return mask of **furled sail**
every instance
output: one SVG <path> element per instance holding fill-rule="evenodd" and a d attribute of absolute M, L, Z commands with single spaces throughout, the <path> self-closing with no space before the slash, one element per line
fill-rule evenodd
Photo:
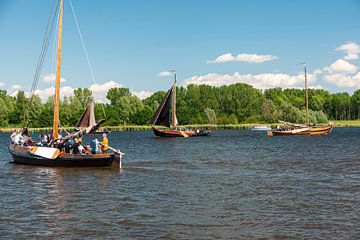
<path fill-rule="evenodd" d="M 94 111 L 94 102 L 91 102 L 90 104 L 76 125 L 79 129 L 82 129 L 87 128 L 96 124 L 95 116 Z"/>
<path fill-rule="evenodd" d="M 173 89 L 172 87 L 167 93 L 156 111 L 151 120 L 150 124 L 153 125 L 160 125 L 170 127 L 170 111 L 171 105 L 172 99 L 171 101 L 171 96 Z"/>

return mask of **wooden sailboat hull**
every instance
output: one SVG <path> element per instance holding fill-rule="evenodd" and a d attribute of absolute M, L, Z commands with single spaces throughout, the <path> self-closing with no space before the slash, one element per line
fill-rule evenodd
<path fill-rule="evenodd" d="M 195 137 L 206 136 L 210 136 L 211 132 L 209 131 L 202 131 L 196 132 L 198 131 L 193 131 L 185 130 L 187 131 L 171 130 L 161 130 L 154 128 L 153 127 L 153 131 L 156 136 L 161 137 Z"/>
<path fill-rule="evenodd" d="M 333 127 L 332 125 L 327 125 L 325 126 L 312 127 L 301 129 L 302 128 L 295 130 L 271 130 L 267 132 L 267 135 L 270 136 L 308 136 L 323 135 L 327 135 L 332 131 Z"/>
<path fill-rule="evenodd" d="M 102 167 L 111 166 L 115 164 L 119 160 L 115 154 L 72 154 L 62 153 L 55 159 L 50 159 L 34 155 L 30 151 L 29 147 L 11 144 L 9 148 L 9 151 L 13 158 L 14 163 L 18 164 L 33 165 L 39 166 L 62 167 Z"/>

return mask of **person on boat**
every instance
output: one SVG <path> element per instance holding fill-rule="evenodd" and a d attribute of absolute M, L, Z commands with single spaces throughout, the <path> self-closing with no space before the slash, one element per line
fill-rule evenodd
<path fill-rule="evenodd" d="M 72 143 L 72 148 L 73 154 L 79 154 L 79 145 L 81 144 L 78 143 L 78 139 L 75 139 L 73 145 Z"/>
<path fill-rule="evenodd" d="M 28 126 L 25 126 L 22 130 L 22 134 L 24 137 L 28 137 L 29 139 L 30 135 L 29 130 L 28 131 Z"/>
<path fill-rule="evenodd" d="M 78 144 L 78 150 L 80 154 L 81 154 L 85 153 L 85 149 L 83 145 L 82 146 L 82 142 L 81 137 L 78 141 L 79 146 Z"/>
<path fill-rule="evenodd" d="M 64 142 L 61 135 L 59 135 L 58 139 L 55 141 L 54 146 L 54 147 L 60 149 L 58 150 L 63 151 L 64 146 Z"/>
<path fill-rule="evenodd" d="M 102 151 L 103 153 L 107 153 L 108 149 L 108 139 L 106 133 L 103 134 L 102 145 Z"/>
<path fill-rule="evenodd" d="M 18 145 L 23 145 L 25 142 L 26 138 L 23 136 L 22 135 L 22 134 L 19 129 L 16 133 L 16 135 L 14 137 L 14 143 Z"/>
<path fill-rule="evenodd" d="M 15 142 L 15 137 L 17 134 L 17 130 L 15 129 L 11 135 L 10 137 L 13 143 Z"/>
<path fill-rule="evenodd" d="M 70 139 L 66 139 L 64 143 L 64 147 L 65 153 L 71 153 L 72 147 L 72 140 Z"/>
<path fill-rule="evenodd" d="M 91 149 L 91 153 L 94 154 L 98 154 L 99 152 L 99 142 L 96 136 L 91 142 L 90 145 Z"/>

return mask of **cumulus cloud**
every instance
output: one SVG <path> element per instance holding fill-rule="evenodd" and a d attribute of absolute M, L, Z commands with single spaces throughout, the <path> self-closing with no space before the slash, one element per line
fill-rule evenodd
<path fill-rule="evenodd" d="M 357 72 L 358 68 L 358 67 L 342 59 L 339 59 L 333 63 L 328 67 L 325 67 L 324 70 L 332 74 L 337 73 L 341 73 L 345 74 L 349 73 L 353 73 Z"/>
<path fill-rule="evenodd" d="M 54 96 L 55 90 L 54 86 L 49 88 L 41 89 L 34 90 L 34 94 L 39 95 L 42 101 L 45 102 L 50 96 Z M 61 87 L 60 92 L 60 96 L 61 100 L 64 96 L 72 96 L 73 94 L 74 88 L 67 86 L 63 86 L 65 87 Z M 29 94 L 28 92 L 27 95 Z"/>
<path fill-rule="evenodd" d="M 165 77 L 173 75 L 175 73 L 172 71 L 163 71 L 159 73 L 156 75 L 160 77 Z"/>
<path fill-rule="evenodd" d="M 89 88 L 91 91 L 95 101 L 101 103 L 108 103 L 108 98 L 107 100 L 106 95 L 109 89 L 113 88 L 117 88 L 122 87 L 122 85 L 114 81 L 109 81 L 102 84 L 94 84 L 89 87 Z"/>
<path fill-rule="evenodd" d="M 0 86 L 4 86 L 5 84 L 5 83 L 0 81 Z"/>
<path fill-rule="evenodd" d="M 42 75 L 42 82 L 47 83 L 51 83 L 55 82 L 56 75 L 54 74 L 46 74 Z M 66 79 L 62 78 L 60 78 L 60 82 L 66 82 Z"/>
<path fill-rule="evenodd" d="M 349 44 L 344 44 L 334 49 L 337 51 L 341 51 L 347 55 L 342 58 L 337 60 L 333 63 L 328 66 L 323 68 L 323 78 L 325 81 L 335 85 L 338 87 L 360 88 L 360 74 L 359 70 L 357 66 L 347 61 L 354 60 L 359 58 L 358 54 L 360 53 L 360 46 L 355 43 L 347 43 Z"/>
<path fill-rule="evenodd" d="M 132 94 L 140 98 L 140 99 L 144 99 L 152 95 L 154 93 L 147 91 L 133 91 Z"/>
<path fill-rule="evenodd" d="M 109 81 L 102 84 L 94 84 L 89 87 L 89 88 L 92 92 L 95 101 L 99 103 L 106 103 L 110 102 L 106 99 L 106 95 L 109 89 L 118 87 L 122 87 L 122 85 L 114 81 Z M 50 96 L 54 96 L 55 91 L 55 87 L 48 87 L 50 88 L 41 89 L 37 89 L 34 93 L 40 96 L 41 99 L 44 103 Z M 70 86 L 62 86 L 60 90 L 60 96 L 61 100 L 64 96 L 70 97 L 68 96 L 73 96 L 73 93 L 76 88 L 74 88 Z M 16 95 L 17 91 L 16 91 L 12 95 Z M 30 93 L 26 93 L 27 95 Z"/>
<path fill-rule="evenodd" d="M 182 84 L 186 86 L 190 84 L 196 84 L 198 85 L 205 84 L 213 86 L 217 86 L 228 85 L 238 83 L 245 83 L 254 86 L 255 88 L 264 89 L 276 87 L 291 88 L 304 87 L 304 76 L 302 72 L 296 75 L 292 75 L 280 73 L 275 73 L 251 74 L 240 74 L 238 71 L 233 74 L 221 74 L 211 73 L 206 75 L 198 76 L 194 76 L 185 80 Z M 316 79 L 316 75 L 312 74 L 308 74 L 308 80 L 310 85 L 314 83 Z"/>
<path fill-rule="evenodd" d="M 326 81 L 336 85 L 336 86 L 341 87 L 353 87 L 360 88 L 360 72 L 358 72 L 358 73 L 354 75 L 338 74 L 332 74 L 324 76 L 324 78 Z"/>
<path fill-rule="evenodd" d="M 250 54 L 246 53 L 238 54 L 237 56 L 233 56 L 231 53 L 227 53 L 222 55 L 221 55 L 214 60 L 210 60 L 206 62 L 209 64 L 217 63 L 234 62 L 232 61 L 240 62 L 257 63 L 261 63 L 278 59 L 278 57 L 276 56 L 270 55 L 266 55 Z"/>
<path fill-rule="evenodd" d="M 351 42 L 353 43 L 350 43 L 344 44 L 334 49 L 337 51 L 341 51 L 348 55 L 346 55 L 344 58 L 346 60 L 355 60 L 359 59 L 360 47 L 358 44 Z"/>

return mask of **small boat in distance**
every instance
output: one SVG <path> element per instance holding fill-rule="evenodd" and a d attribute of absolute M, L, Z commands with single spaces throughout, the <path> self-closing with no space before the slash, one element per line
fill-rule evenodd
<path fill-rule="evenodd" d="M 251 130 L 256 131 L 266 131 L 271 130 L 271 127 L 270 127 L 266 125 L 257 125 L 259 126 L 255 126 L 251 128 Z"/>
<path fill-rule="evenodd" d="M 113 152 L 110 153 L 106 151 L 101 153 L 95 152 L 94 154 L 90 147 L 85 146 L 82 152 L 76 155 L 74 151 L 65 152 L 61 145 L 81 137 L 82 135 L 97 131 L 105 119 L 96 122 L 94 115 L 94 104 L 92 103 L 82 116 L 78 123 L 80 130 L 64 137 L 59 134 L 59 128 L 60 122 L 59 118 L 60 110 L 60 80 L 62 41 L 63 9 L 63 0 L 59 0 L 53 15 L 53 22 L 58 23 L 57 48 L 57 59 L 55 85 L 54 110 L 53 123 L 52 140 L 43 145 L 42 142 L 33 141 L 29 135 L 27 127 L 21 132 L 16 133 L 13 137 L 9 147 L 9 151 L 12 156 L 14 163 L 19 164 L 58 167 L 94 167 L 111 166 L 121 168 L 121 154 L 120 150 L 109 147 Z M 30 104 L 38 79 L 38 73 L 41 69 L 41 66 L 36 72 L 30 97 Z M 49 46 L 45 44 L 42 49 L 40 59 L 44 58 L 45 51 L 43 50 Z M 45 38 L 49 37 L 49 33 L 47 28 Z M 78 145 L 82 142 L 78 139 Z M 74 150 L 80 148 L 72 148 Z"/>
<path fill-rule="evenodd" d="M 178 122 L 176 115 L 176 72 L 174 78 L 174 82 L 173 86 L 169 89 L 164 98 L 155 112 L 150 122 L 152 126 L 153 131 L 156 136 L 161 137 L 190 137 L 209 136 L 211 132 L 210 131 L 197 129 L 198 130 L 183 130 L 177 128 Z M 168 127 L 168 128 L 172 127 L 172 129 L 158 129 L 155 127 L 156 125 Z"/>
<path fill-rule="evenodd" d="M 306 124 L 299 124 L 291 123 L 283 121 L 279 121 L 280 125 L 282 126 L 277 126 L 277 128 L 272 130 L 267 131 L 267 136 L 301 136 L 322 135 L 326 135 L 330 134 L 333 128 L 333 124 L 331 123 L 326 124 L 328 125 L 318 125 L 314 124 L 310 126 L 309 114 L 308 103 L 308 88 L 307 77 L 306 66 L 304 63 L 305 92 L 306 112 Z"/>

